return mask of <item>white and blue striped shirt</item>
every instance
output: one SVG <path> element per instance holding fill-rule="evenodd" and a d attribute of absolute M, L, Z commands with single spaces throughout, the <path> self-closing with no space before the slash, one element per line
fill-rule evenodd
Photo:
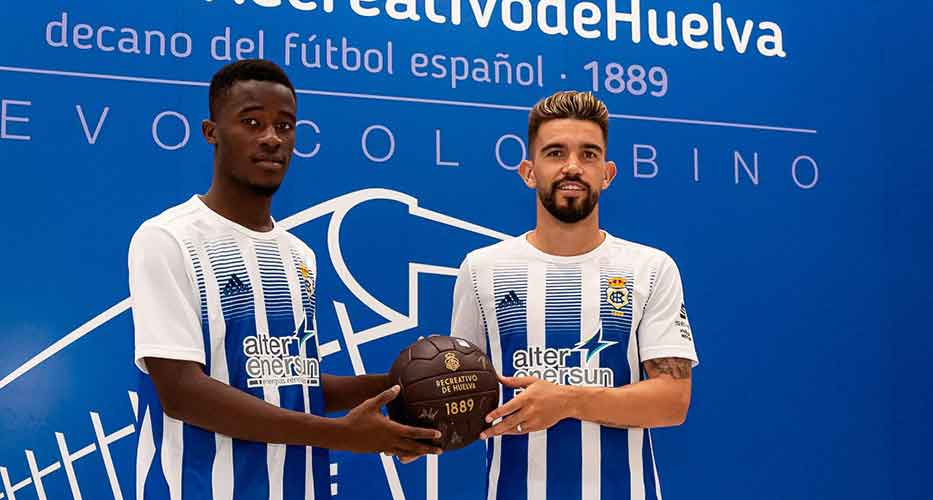
<path fill-rule="evenodd" d="M 559 384 L 616 387 L 643 380 L 641 362 L 653 358 L 678 357 L 698 361 L 684 303 L 680 272 L 672 259 L 662 251 L 607 235 L 602 245 L 583 255 L 564 257 L 545 254 L 531 245 L 525 235 L 471 252 L 462 263 L 455 287 L 451 333 L 485 348 L 498 372 L 507 376 L 533 376 Z M 567 418 L 545 431 L 495 437 L 487 441 L 487 500 L 661 499 L 661 490 L 649 431 L 642 429 L 619 429 Z M 515 390 L 503 388 L 501 405 L 515 396 Z"/>
<path fill-rule="evenodd" d="M 280 407 L 320 415 L 324 410 L 315 315 L 315 256 L 302 241 L 277 226 L 270 232 L 255 232 L 228 220 L 208 208 L 196 195 L 142 224 L 132 239 L 128 259 L 135 334 L 135 360 L 141 371 L 139 382 L 141 424 L 136 467 L 136 499 L 293 500 L 321 500 L 330 498 L 327 449 L 243 441 L 195 427 L 165 415 L 146 369 L 144 357 L 154 357 L 192 361 L 202 364 L 208 376 Z"/>

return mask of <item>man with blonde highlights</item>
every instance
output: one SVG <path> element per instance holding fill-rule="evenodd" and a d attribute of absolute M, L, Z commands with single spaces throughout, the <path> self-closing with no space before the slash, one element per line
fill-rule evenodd
<path fill-rule="evenodd" d="M 673 259 L 663 251 L 612 236 L 599 226 L 599 196 L 614 180 L 617 166 L 606 158 L 609 114 L 604 104 L 588 92 L 559 92 L 536 103 L 530 114 L 528 128 L 528 156 L 518 170 L 526 186 L 536 190 L 536 228 L 522 235 L 469 253 L 461 265 L 454 292 L 451 335 L 468 339 L 487 350 L 505 387 L 500 406 L 485 418 L 494 425 L 480 436 L 487 441 L 487 499 L 661 499 L 661 489 L 649 429 L 683 424 L 691 398 L 691 369 L 699 363 L 686 313 L 680 273 Z"/>

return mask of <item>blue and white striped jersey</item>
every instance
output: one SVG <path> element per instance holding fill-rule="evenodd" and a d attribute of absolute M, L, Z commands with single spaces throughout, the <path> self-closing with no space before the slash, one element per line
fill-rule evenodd
<path fill-rule="evenodd" d="M 228 220 L 208 208 L 197 196 L 143 223 L 132 238 L 129 254 L 129 278 L 135 334 L 135 360 L 141 371 L 139 385 L 141 422 L 136 467 L 136 499 L 293 500 L 330 499 L 329 458 L 327 449 L 243 441 L 204 430 L 165 415 L 146 369 L 144 357 L 156 357 L 199 362 L 210 377 L 282 408 L 316 414 L 324 414 L 315 314 L 315 255 L 304 243 L 277 226 L 270 232 L 255 232 Z"/>
<path fill-rule="evenodd" d="M 684 303 L 681 280 L 677 266 L 665 252 L 607 235 L 602 245 L 584 255 L 566 257 L 547 255 L 530 244 L 525 235 L 471 252 L 462 263 L 455 287 L 451 334 L 485 347 L 497 371 L 506 376 L 533 376 L 556 383 L 573 385 L 615 387 L 642 381 L 641 363 L 652 358 L 677 357 L 698 361 Z M 619 429 L 567 418 L 547 430 L 523 435 L 504 435 L 487 440 L 487 500 L 660 499 L 662 494 L 649 431 L 642 429 Z M 501 404 L 515 397 L 515 391 L 504 387 Z"/>

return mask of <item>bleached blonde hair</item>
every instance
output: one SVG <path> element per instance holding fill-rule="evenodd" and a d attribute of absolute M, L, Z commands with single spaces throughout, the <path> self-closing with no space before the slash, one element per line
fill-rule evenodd
<path fill-rule="evenodd" d="M 556 119 L 573 119 L 590 121 L 600 126 L 605 144 L 608 140 L 608 129 L 609 113 L 604 103 L 589 92 L 571 91 L 560 91 L 542 99 L 536 103 L 530 112 L 528 126 L 528 144 L 530 149 L 539 129 L 545 122 Z"/>

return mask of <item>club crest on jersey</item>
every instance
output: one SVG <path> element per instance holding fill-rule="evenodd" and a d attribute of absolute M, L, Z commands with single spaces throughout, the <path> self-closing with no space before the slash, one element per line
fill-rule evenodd
<path fill-rule="evenodd" d="M 460 367 L 460 363 L 455 353 L 451 352 L 447 352 L 444 356 L 444 360 L 446 368 L 451 371 L 457 371 Z"/>
<path fill-rule="evenodd" d="M 610 312 L 616 316 L 624 316 L 625 312 L 621 310 L 629 303 L 628 291 L 626 287 L 627 279 L 620 277 L 608 278 L 608 285 L 606 291 L 606 301 L 615 309 Z"/>
<path fill-rule="evenodd" d="M 309 295 L 313 295 L 313 278 L 311 275 L 310 271 L 304 261 L 299 264 L 299 269 L 301 276 L 303 285 L 305 286 L 306 290 Z"/>

